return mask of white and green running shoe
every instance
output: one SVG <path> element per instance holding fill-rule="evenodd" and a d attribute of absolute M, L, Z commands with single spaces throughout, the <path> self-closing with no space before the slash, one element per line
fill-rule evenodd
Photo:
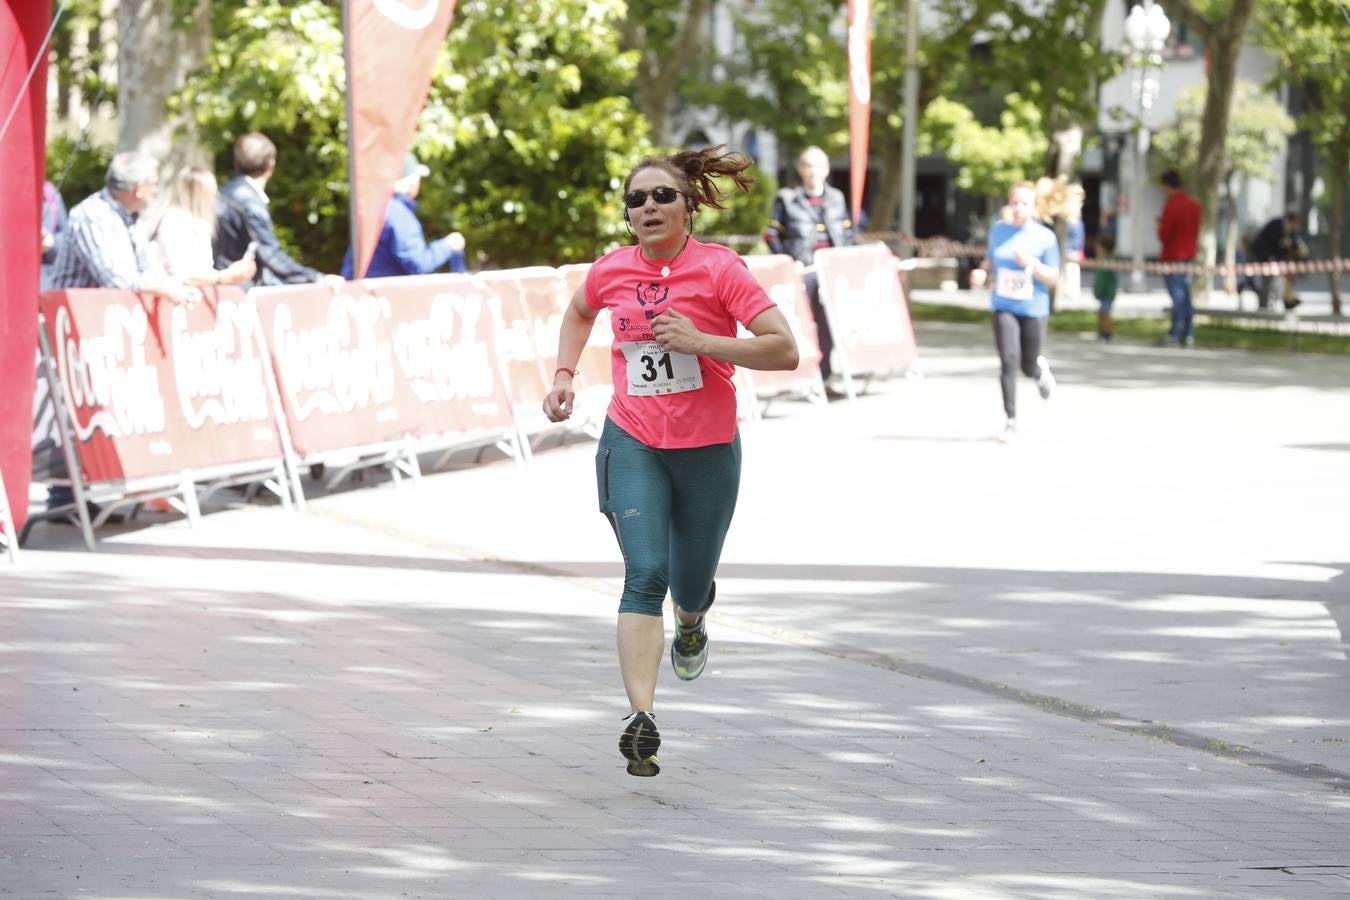
<path fill-rule="evenodd" d="M 708 655 L 708 639 L 706 625 L 706 615 L 702 616 L 692 625 L 684 625 L 680 620 L 677 606 L 675 635 L 671 643 L 670 658 L 675 673 L 680 679 L 688 681 L 697 678 L 705 668 Z"/>

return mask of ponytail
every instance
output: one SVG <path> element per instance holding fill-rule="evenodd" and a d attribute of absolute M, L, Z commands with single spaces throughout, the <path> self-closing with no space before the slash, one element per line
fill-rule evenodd
<path fill-rule="evenodd" d="M 704 206 L 719 209 L 726 209 L 721 202 L 737 190 L 747 193 L 755 180 L 744 173 L 754 165 L 753 160 L 738 152 L 723 152 L 725 144 L 696 150 L 687 150 L 668 155 L 645 157 L 633 167 L 624 183 L 625 193 L 634 175 L 640 170 L 655 167 L 667 171 L 680 182 L 679 187 L 691 201 L 694 211 Z M 735 189 L 723 190 L 715 179 L 729 176 Z"/>

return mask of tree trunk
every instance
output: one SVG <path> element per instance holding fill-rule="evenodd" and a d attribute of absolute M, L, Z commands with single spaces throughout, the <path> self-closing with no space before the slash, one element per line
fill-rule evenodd
<path fill-rule="evenodd" d="M 1230 169 L 1224 180 L 1227 215 L 1227 231 L 1225 243 L 1225 256 L 1224 261 L 1227 268 L 1224 277 L 1225 292 L 1230 296 L 1237 296 L 1236 254 L 1239 230 L 1237 219 L 1237 204 L 1233 186 L 1234 173 Z"/>
<path fill-rule="evenodd" d="M 165 102 L 183 88 L 190 74 L 204 63 L 211 36 L 211 2 L 197 2 L 183 28 L 174 27 L 176 0 L 123 0 L 118 6 L 118 125 L 117 146 L 119 150 L 139 149 L 157 158 L 165 168 L 165 180 L 181 166 L 209 163 L 210 156 L 197 145 L 194 125 L 190 115 L 170 115 Z"/>
<path fill-rule="evenodd" d="M 1329 256 L 1334 259 L 1341 257 L 1343 236 L 1346 172 L 1350 164 L 1350 141 L 1343 140 L 1337 143 L 1327 154 L 1328 190 L 1329 197 L 1328 222 L 1328 231 L 1330 242 Z M 1342 272 L 1333 272 L 1329 274 L 1332 309 L 1333 314 L 1339 316 L 1343 314 L 1341 292 Z"/>
<path fill-rule="evenodd" d="M 1227 16 L 1217 22 L 1209 22 L 1207 47 L 1208 53 L 1208 88 L 1202 122 L 1202 132 L 1197 169 L 1196 195 L 1203 208 L 1203 215 L 1197 259 L 1202 264 L 1212 267 L 1216 259 L 1216 228 L 1219 184 L 1227 167 L 1224 151 L 1237 65 L 1246 30 L 1257 0 L 1233 0 Z M 1204 277 L 1194 281 L 1196 306 L 1208 306 L 1213 278 Z"/>
<path fill-rule="evenodd" d="M 881 178 L 868 211 L 870 227 L 875 230 L 886 231 L 892 230 L 892 221 L 897 214 L 898 200 L 901 177 L 901 159 L 902 151 L 901 140 L 897 138 L 883 138 L 876 150 L 882 162 Z"/>
<path fill-rule="evenodd" d="M 647 39 L 643 29 L 630 17 L 625 23 L 622 30 L 624 49 L 637 50 L 641 54 L 635 92 L 635 104 L 648 120 L 651 140 L 657 147 L 670 143 L 670 121 L 680 77 L 705 48 L 706 42 L 698 32 L 712 4 L 712 0 L 686 0 L 687 4 L 683 18 L 668 54 L 662 55 Z"/>

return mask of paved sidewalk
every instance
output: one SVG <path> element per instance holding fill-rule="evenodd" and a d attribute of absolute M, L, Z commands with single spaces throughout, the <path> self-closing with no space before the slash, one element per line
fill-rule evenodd
<path fill-rule="evenodd" d="M 1350 894 L 1350 479 L 1350 359 L 1094 344 L 1055 336 L 1049 349 L 1061 387 L 1048 403 L 1022 382 L 1019 443 L 994 443 L 1002 419 L 988 329 L 920 322 L 923 377 L 885 381 L 854 403 L 775 405 L 772 418 L 746 425 L 743 490 L 721 569 L 708 672 L 688 685 L 664 671 L 658 697 L 663 773 L 652 780 L 627 777 L 615 748 L 625 709 L 612 646 L 620 569 L 611 531 L 595 510 L 592 442 L 545 448 L 527 472 L 507 463 L 471 464 L 400 487 L 381 483 L 314 498 L 304 515 L 250 506 L 211 512 L 196 530 L 161 514 L 157 526 L 109 529 L 98 553 L 83 553 L 71 528 L 37 527 L 18 568 L 0 564 L 0 896 L 81 898 L 730 897 L 1104 898 L 1325 897 Z"/>

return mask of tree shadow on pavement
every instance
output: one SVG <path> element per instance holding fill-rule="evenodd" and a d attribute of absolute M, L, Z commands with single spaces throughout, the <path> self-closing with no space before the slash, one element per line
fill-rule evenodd
<path fill-rule="evenodd" d="M 652 781 L 625 776 L 614 748 L 622 710 L 612 647 L 612 600 L 551 612 L 531 595 L 501 598 L 469 589 L 485 579 L 542 574 L 611 578 L 610 563 L 521 567 L 421 557 L 155 547 L 118 544 L 114 554 L 195 564 L 151 580 L 135 573 L 0 572 L 0 731 L 8 736 L 0 762 L 1 854 L 36 862 L 5 881 L 20 896 L 94 888 L 107 897 L 288 896 L 377 899 L 410 896 L 632 896 L 631 871 L 643 871 L 658 884 L 647 896 L 823 896 L 1118 898 L 1208 896 L 1205 886 L 1231 885 L 1234 858 L 1271 860 L 1258 838 L 1289 789 L 1218 765 L 1181 766 L 1170 752 L 1071 722 L 1047 728 L 1043 714 L 936 682 L 890 678 L 800 647 L 722 632 L 711 672 L 689 685 L 662 674 L 663 774 Z M 729 566 L 726 579 L 883 582 L 921 580 L 943 594 L 977 574 L 956 568 Z M 301 561 L 333 572 L 266 588 L 272 563 Z M 1001 572 L 981 576 L 1029 589 L 1063 584 L 1060 573 Z M 456 584 L 400 582 L 385 571 L 456 573 Z M 1277 893 L 1283 876 L 1247 874 L 1241 884 Z M 827 598 L 808 588 L 791 599 L 828 616 Z M 744 597 L 754 619 L 785 597 Z M 1329 812 L 1320 796 L 1300 800 L 1309 815 Z M 1214 797 L 1232 800 L 1222 819 L 1209 817 Z M 262 563 L 234 568 L 226 587 L 218 563 Z M 1194 591 L 1212 591 L 1206 579 L 1181 580 Z M 1269 578 L 1262 589 L 1297 587 Z M 1094 576 L 1074 574 L 1079 590 Z"/>

